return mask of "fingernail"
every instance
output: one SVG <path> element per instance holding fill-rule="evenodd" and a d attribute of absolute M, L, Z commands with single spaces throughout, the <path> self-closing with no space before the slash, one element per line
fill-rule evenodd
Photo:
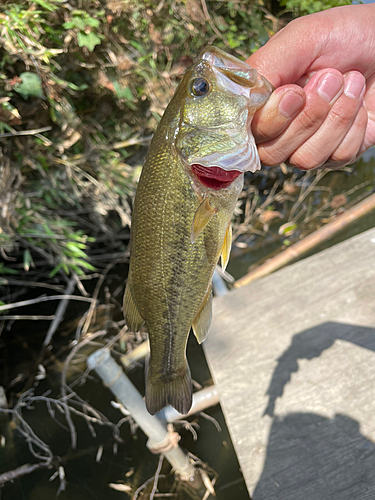
<path fill-rule="evenodd" d="M 330 73 L 325 73 L 320 79 L 318 83 L 317 92 L 326 102 L 330 103 L 338 94 L 342 87 L 342 79 L 338 75 Z"/>
<path fill-rule="evenodd" d="M 365 87 L 365 80 L 362 74 L 358 72 L 351 72 L 344 76 L 345 79 L 344 94 L 349 97 L 355 99 L 359 99 Z"/>
<path fill-rule="evenodd" d="M 293 91 L 289 91 L 284 94 L 279 104 L 279 108 L 280 112 L 288 118 L 293 118 L 302 107 L 304 103 L 303 97 L 299 94 Z"/>

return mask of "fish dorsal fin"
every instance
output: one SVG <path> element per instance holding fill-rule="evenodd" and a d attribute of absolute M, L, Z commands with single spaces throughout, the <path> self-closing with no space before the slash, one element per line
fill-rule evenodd
<path fill-rule="evenodd" d="M 128 327 L 131 332 L 138 332 L 144 323 L 144 320 L 138 310 L 134 302 L 133 298 L 131 294 L 130 280 L 128 278 L 128 282 L 125 291 L 123 304 L 123 308 L 125 320 Z"/>
<path fill-rule="evenodd" d="M 202 302 L 202 305 L 192 324 L 193 331 L 196 338 L 200 345 L 206 338 L 211 324 L 212 316 L 212 290 L 211 285 Z"/>
<path fill-rule="evenodd" d="M 226 232 L 222 249 L 221 256 L 221 266 L 223 270 L 225 270 L 229 260 L 231 250 L 232 242 L 232 230 L 231 223 L 229 223 Z"/>
<path fill-rule="evenodd" d="M 194 243 L 197 238 L 212 218 L 217 212 L 218 210 L 210 205 L 209 198 L 206 196 L 196 211 L 193 221 L 192 225 L 191 234 L 191 242 Z"/>

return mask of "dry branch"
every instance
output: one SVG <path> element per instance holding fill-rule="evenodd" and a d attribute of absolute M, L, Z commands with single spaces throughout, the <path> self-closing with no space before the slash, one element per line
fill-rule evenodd
<path fill-rule="evenodd" d="M 15 308 L 31 305 L 42 302 L 53 300 L 75 300 L 88 302 L 92 302 L 93 299 L 86 297 L 70 295 L 65 295 L 47 296 L 43 295 L 35 299 L 33 299 L 17 302 L 10 304 L 5 304 L 0 306 L 0 312 L 3 311 Z"/>
<path fill-rule="evenodd" d="M 0 486 L 10 481 L 12 481 L 18 478 L 31 473 L 38 469 L 48 467 L 48 464 L 42 463 L 36 464 L 25 464 L 13 470 L 4 473 L 0 475 Z"/>
<path fill-rule="evenodd" d="M 45 338 L 43 344 L 44 347 L 48 346 L 50 343 L 54 334 L 62 320 L 66 310 L 69 303 L 69 299 L 65 299 L 60 302 L 56 310 L 55 316 L 48 330 Z M 65 290 L 64 296 L 65 295 L 69 296 L 74 291 L 76 284 L 76 280 L 74 275 L 69 281 Z"/>

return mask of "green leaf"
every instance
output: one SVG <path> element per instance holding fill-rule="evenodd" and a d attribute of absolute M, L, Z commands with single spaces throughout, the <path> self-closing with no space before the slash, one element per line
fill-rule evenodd
<path fill-rule="evenodd" d="M 91 17 L 87 17 L 85 20 L 85 21 L 88 26 L 95 27 L 99 27 L 100 25 L 100 24 L 99 20 L 96 19 Z"/>
<path fill-rule="evenodd" d="M 94 33 L 90 33 L 86 34 L 86 33 L 81 32 L 77 34 L 78 44 L 81 47 L 87 47 L 87 49 L 91 52 L 93 51 L 96 45 L 100 45 L 101 43 L 101 39 Z"/>
<path fill-rule="evenodd" d="M 64 265 L 63 263 L 59 263 L 49 274 L 48 276 L 51 278 L 57 274 Z"/>
<path fill-rule="evenodd" d="M 18 271 L 11 268 L 6 267 L 4 264 L 5 263 L 0 263 L 0 274 L 18 274 Z"/>
<path fill-rule="evenodd" d="M 47 10 L 51 12 L 56 11 L 58 7 L 46 1 L 42 0 L 34 0 L 34 2 L 42 7 Z"/>
<path fill-rule="evenodd" d="M 31 96 L 42 98 L 43 97 L 42 84 L 41 78 L 37 74 L 28 72 L 20 73 L 20 77 L 22 82 L 14 86 L 14 90 L 27 100 L 30 95 Z"/>
<path fill-rule="evenodd" d="M 80 259 L 76 259 L 75 262 L 78 266 L 85 268 L 89 270 L 94 271 L 96 270 L 96 268 L 87 262 Z"/>
<path fill-rule="evenodd" d="M 135 103 L 134 105 L 135 100 L 133 95 L 129 87 L 122 87 L 119 83 L 115 81 L 113 84 L 115 95 L 120 99 L 124 99 L 129 107 L 131 109 L 135 110 L 136 108 Z"/>
<path fill-rule="evenodd" d="M 291 221 L 280 226 L 278 231 L 280 235 L 290 236 L 297 228 L 298 226 L 295 222 Z"/>
<path fill-rule="evenodd" d="M 75 26 L 75 24 L 71 21 L 63 23 L 63 28 L 68 29 L 74 28 Z"/>
<path fill-rule="evenodd" d="M 29 271 L 30 267 L 35 267 L 30 251 L 27 248 L 23 253 L 23 267 L 26 272 Z"/>
<path fill-rule="evenodd" d="M 85 30 L 85 29 L 87 25 L 83 18 L 81 17 L 73 17 L 72 19 L 72 23 L 73 23 L 75 27 L 81 30 Z"/>

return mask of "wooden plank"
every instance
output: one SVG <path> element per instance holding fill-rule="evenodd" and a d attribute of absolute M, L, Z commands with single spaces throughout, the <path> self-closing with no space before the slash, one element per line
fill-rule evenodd
<path fill-rule="evenodd" d="M 220 398 L 246 483 L 253 500 L 356 500 L 375 499 L 375 228 L 327 250 L 214 300 L 214 319 L 210 334 L 204 345 L 206 355 Z"/>

